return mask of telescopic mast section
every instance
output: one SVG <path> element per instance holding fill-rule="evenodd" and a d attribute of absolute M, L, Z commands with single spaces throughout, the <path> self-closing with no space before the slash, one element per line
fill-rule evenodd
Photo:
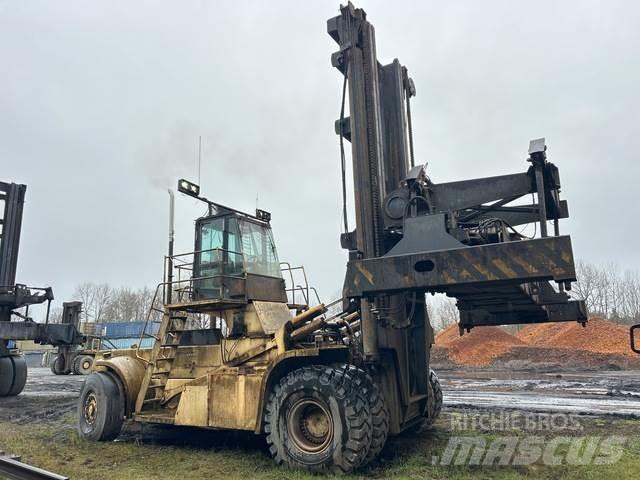
<path fill-rule="evenodd" d="M 409 100 L 417 92 L 407 70 L 397 59 L 385 66 L 377 60 L 374 28 L 367 20 L 365 12 L 349 4 L 341 8 L 341 15 L 328 21 L 328 32 L 341 48 L 332 57 L 332 64 L 348 79 L 349 117 L 342 116 L 336 123 L 336 133 L 351 142 L 355 204 L 356 230 L 342 235 L 342 246 L 350 251 L 344 291 L 346 297 L 359 304 L 362 314 L 364 356 L 375 360 L 384 341 L 379 338 L 387 324 L 403 324 L 404 308 L 393 308 L 410 294 L 421 300 L 424 292 L 442 292 L 458 299 L 462 328 L 484 325 L 574 320 L 586 322 L 586 310 L 583 301 L 570 301 L 564 292 L 576 278 L 570 238 L 559 236 L 558 219 L 569 217 L 567 202 L 559 199 L 560 179 L 557 167 L 547 160 L 545 138 L 531 140 L 529 147 L 530 168 L 523 173 L 437 184 L 430 180 L 423 165 L 413 166 L 413 146 Z M 513 227 L 539 221 L 542 238 L 532 240 L 518 233 Z M 538 202 L 531 204 L 512 203 L 530 194 L 536 194 Z M 554 220 L 554 236 L 548 237 L 547 223 Z M 550 279 L 560 285 L 559 293 L 549 283 Z"/>

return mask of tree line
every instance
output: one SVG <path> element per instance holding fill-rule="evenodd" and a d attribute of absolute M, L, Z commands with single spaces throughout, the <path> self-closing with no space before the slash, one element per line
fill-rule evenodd
<path fill-rule="evenodd" d="M 142 321 L 146 320 L 154 300 L 155 290 L 145 287 L 134 289 L 127 287 L 112 287 L 106 283 L 97 284 L 92 282 L 84 282 L 76 287 L 73 296 L 74 300 L 83 302 L 82 321 L 100 323 Z M 156 307 L 161 308 L 162 292 L 160 292 L 156 300 Z M 152 318 L 157 319 L 161 313 L 152 311 Z"/>
<path fill-rule="evenodd" d="M 578 281 L 574 283 L 571 295 L 577 298 L 584 299 L 590 316 L 599 316 L 620 323 L 628 325 L 640 322 L 640 273 L 636 270 L 623 270 L 614 264 L 598 265 L 591 263 L 579 261 L 576 266 Z"/>
<path fill-rule="evenodd" d="M 598 316 L 621 324 L 632 325 L 640 322 L 640 274 L 637 270 L 623 269 L 614 264 L 599 265 L 583 261 L 577 261 L 576 268 L 577 282 L 572 284 L 572 290 L 568 293 L 572 298 L 585 300 L 586 305 L 589 316 Z M 428 313 L 434 328 L 439 331 L 450 325 L 458 322 L 459 316 L 455 299 L 436 294 L 428 300 Z"/>

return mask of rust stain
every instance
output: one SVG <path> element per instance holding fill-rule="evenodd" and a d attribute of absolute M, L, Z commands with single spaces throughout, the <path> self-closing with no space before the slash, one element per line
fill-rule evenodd
<path fill-rule="evenodd" d="M 361 274 L 366 278 L 369 283 L 369 284 L 373 284 L 373 276 L 363 265 L 358 263 L 357 265 L 356 263 L 356 267 Z"/>

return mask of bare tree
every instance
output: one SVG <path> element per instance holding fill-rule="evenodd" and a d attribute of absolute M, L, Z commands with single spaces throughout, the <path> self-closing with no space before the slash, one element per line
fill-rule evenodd
<path fill-rule="evenodd" d="M 436 332 L 442 331 L 449 326 L 459 322 L 459 313 L 455 299 L 439 294 L 435 294 L 427 303 L 427 311 L 433 327 Z"/>
<path fill-rule="evenodd" d="M 578 279 L 572 291 L 574 298 L 584 299 L 588 310 L 591 315 L 597 315 L 615 321 L 626 324 L 636 323 L 640 318 L 640 279 L 638 271 L 627 270 L 623 272 L 614 264 L 609 264 L 601 266 L 581 261 L 575 266 Z"/>
<path fill-rule="evenodd" d="M 83 302 L 82 320 L 83 322 L 94 321 L 92 314 L 93 310 L 94 299 L 95 291 L 95 285 L 90 282 L 84 282 L 76 287 L 73 295 L 76 300 Z"/>
<path fill-rule="evenodd" d="M 113 322 L 141 321 L 146 319 L 150 311 L 154 296 L 153 291 L 146 287 L 136 290 L 126 287 L 113 288 L 106 284 L 97 284 L 86 282 L 76 286 L 74 297 L 83 303 L 83 322 Z M 151 318 L 155 320 L 159 318 L 160 312 L 154 311 Z M 159 311 L 161 307 L 161 299 L 156 299 L 156 307 Z"/>
<path fill-rule="evenodd" d="M 62 315 L 63 311 L 62 307 L 58 306 L 52 306 L 49 313 L 49 323 L 51 323 L 58 324 L 62 322 Z"/>

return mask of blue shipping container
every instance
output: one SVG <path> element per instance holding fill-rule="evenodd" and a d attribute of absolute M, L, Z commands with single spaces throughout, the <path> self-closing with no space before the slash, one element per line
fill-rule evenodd
<path fill-rule="evenodd" d="M 145 327 L 145 322 L 108 322 L 97 325 L 97 333 L 102 334 L 108 338 L 129 338 L 139 336 L 141 335 Z M 147 325 L 146 334 L 156 334 L 159 328 L 159 324 L 150 322 Z"/>
<path fill-rule="evenodd" d="M 116 349 L 128 349 L 138 345 L 142 348 L 151 348 L 155 340 L 154 338 L 145 337 L 140 342 L 140 336 L 135 336 L 137 337 L 110 339 L 103 341 L 102 348 L 107 350 Z"/>

